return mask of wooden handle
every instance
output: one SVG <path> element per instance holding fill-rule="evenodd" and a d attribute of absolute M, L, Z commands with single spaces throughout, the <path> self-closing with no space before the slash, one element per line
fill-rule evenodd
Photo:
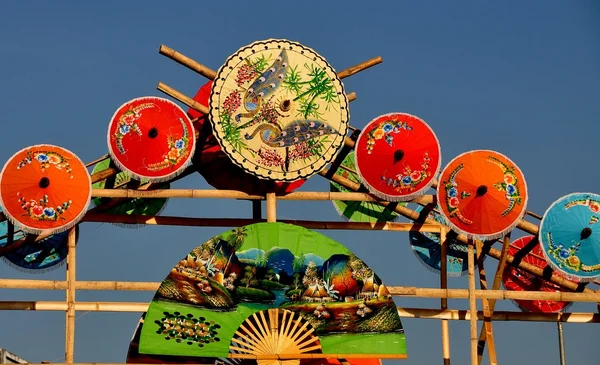
<path fill-rule="evenodd" d="M 184 55 L 164 45 L 160 46 L 159 53 L 187 67 L 205 77 L 213 81 L 216 77 L 216 73 L 215 71 Z"/>
<path fill-rule="evenodd" d="M 207 115 L 209 113 L 209 109 L 205 106 L 197 102 L 191 98 L 161 82 L 158 83 L 157 89 L 166 94 L 179 101 L 203 114 Z"/>
<path fill-rule="evenodd" d="M 338 73 L 338 77 L 341 79 L 351 76 L 357 73 L 367 69 L 376 65 L 383 62 L 382 57 L 378 56 L 341 71 Z"/>

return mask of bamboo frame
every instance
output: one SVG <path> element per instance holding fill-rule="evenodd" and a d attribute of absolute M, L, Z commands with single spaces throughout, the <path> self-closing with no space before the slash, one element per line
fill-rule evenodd
<path fill-rule="evenodd" d="M 75 296 L 76 290 L 75 286 L 76 278 L 76 227 L 69 229 L 68 236 L 68 243 L 67 266 L 66 272 L 67 278 L 66 303 L 67 304 L 66 317 L 65 359 L 67 363 L 74 363 L 74 359 L 75 323 Z"/>
<path fill-rule="evenodd" d="M 440 274 L 440 289 L 447 289 L 447 253 L 448 245 L 446 241 L 446 229 L 442 228 L 440 231 L 441 259 Z M 448 320 L 443 319 L 441 323 L 442 349 L 443 365 L 450 365 L 450 349 L 449 326 Z M 441 305 L 440 309 L 443 311 L 448 309 L 447 298 L 441 298 Z"/>
<path fill-rule="evenodd" d="M 475 292 L 474 263 L 474 242 L 470 239 L 468 242 L 468 286 L 469 310 L 471 315 L 470 320 L 471 365 L 477 365 L 477 310 Z"/>
<path fill-rule="evenodd" d="M 489 343 L 488 350 L 490 365 L 497 365 L 497 358 L 494 339 L 492 323 L 491 322 L 490 299 L 482 299 L 482 303 L 483 311 L 485 316 L 481 332 L 486 334 Z M 486 276 L 483 257 L 483 244 L 480 240 L 476 240 L 477 260 L 480 282 L 480 287 L 483 291 L 488 289 Z M 481 364 L 483 354 L 480 344 L 478 340 L 477 351 L 477 365 Z M 492 289 L 498 289 L 497 287 Z M 499 265 L 501 265 L 500 261 Z"/>

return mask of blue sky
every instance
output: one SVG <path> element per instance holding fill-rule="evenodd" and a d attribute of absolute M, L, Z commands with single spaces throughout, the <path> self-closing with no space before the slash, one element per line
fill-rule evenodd
<path fill-rule="evenodd" d="M 599 171 L 597 165 L 600 105 L 600 4 L 593 1 L 467 1 L 445 2 L 264 1 L 260 2 L 140 1 L 73 2 L 7 1 L 0 3 L 0 64 L 2 132 L 0 136 L 0 160 L 31 144 L 48 143 L 67 147 L 87 162 L 105 154 L 108 122 L 117 107 L 133 97 L 162 94 L 155 89 L 160 80 L 192 97 L 205 79 L 157 53 L 163 43 L 215 69 L 240 47 L 265 38 L 285 38 L 303 43 L 321 53 L 338 71 L 380 54 L 384 63 L 343 81 L 348 92 L 356 91 L 358 99 L 351 104 L 351 124 L 360 128 L 376 116 L 391 112 L 409 112 L 422 118 L 432 126 L 442 145 L 443 165 L 462 152 L 473 149 L 492 149 L 505 154 L 518 164 L 527 178 L 530 209 L 541 214 L 558 197 L 576 191 L 598 192 Z M 77 258 L 77 277 L 86 280 L 161 281 L 175 263 L 192 248 L 227 228 L 146 227 L 132 231 L 108 224 L 87 223 L 82 226 Z M 421 266 L 414 256 L 405 233 L 325 231 L 364 259 L 390 285 L 437 287 L 439 278 Z M 0 345 L 30 361 L 64 362 L 64 312 L 0 312 Z M 77 313 L 76 362 L 123 362 L 139 313 Z M 507 364 L 558 363 L 556 325 L 552 323 L 508 322 L 494 324 L 499 361 Z M 409 357 L 404 364 L 429 364 L 441 362 L 440 321 L 404 319 Z M 208 217 L 248 217 L 251 212 L 249 202 L 171 199 L 165 215 Z M 564 324 L 567 362 L 582 365 L 598 364 L 600 349 L 589 342 L 599 334 L 596 325 Z M 330 202 L 287 202 L 278 205 L 280 218 L 340 220 Z M 454 322 L 450 326 L 452 363 L 467 363 L 469 356 L 469 322 Z M 77 301 L 149 301 L 154 293 L 77 292 Z M 64 292 L 1 290 L 0 300 L 64 300 Z M 42 275 L 23 274 L 0 264 L 1 278 L 64 279 L 64 268 Z M 396 301 L 401 306 L 439 307 L 439 300 L 402 298 Z M 316 176 L 303 185 L 303 191 L 327 191 L 328 181 Z M 199 174 L 174 184 L 178 188 L 208 188 Z M 590 303 L 572 305 L 571 311 L 594 311 L 596 306 Z M 467 288 L 467 278 L 451 279 L 450 287 Z M 467 300 L 450 300 L 450 308 L 468 309 Z M 497 310 L 518 310 L 511 302 L 499 302 Z M 490 277 L 497 262 L 487 259 Z"/>

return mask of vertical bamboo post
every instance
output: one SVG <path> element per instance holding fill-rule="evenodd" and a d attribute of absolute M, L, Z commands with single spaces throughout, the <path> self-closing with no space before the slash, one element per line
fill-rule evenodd
<path fill-rule="evenodd" d="M 497 359 L 492 323 L 491 321 L 492 315 L 490 300 L 486 299 L 482 299 L 482 304 L 484 319 L 481 332 L 486 334 L 489 345 L 488 350 L 490 365 L 497 365 Z M 482 290 L 487 290 L 488 287 L 485 269 L 483 259 L 484 255 L 483 250 L 484 250 L 482 240 L 475 240 L 477 260 L 480 282 L 480 286 Z M 478 364 L 481 364 L 483 356 L 483 351 L 478 341 Z"/>
<path fill-rule="evenodd" d="M 563 328 L 562 323 L 563 322 L 559 321 L 557 322 L 558 330 L 559 350 L 560 361 L 560 365 L 566 365 L 566 359 L 564 349 L 564 345 Z"/>
<path fill-rule="evenodd" d="M 470 329 L 471 351 L 471 365 L 477 365 L 477 310 L 475 294 L 474 262 L 474 243 L 472 239 L 468 239 L 468 273 L 469 285 L 468 285 L 470 317 Z"/>
<path fill-rule="evenodd" d="M 442 226 L 440 229 L 441 260 L 440 283 L 440 289 L 447 289 L 447 250 L 448 246 L 446 240 L 446 228 Z M 441 320 L 443 365 L 450 365 L 450 352 L 449 329 L 449 324 L 448 320 Z M 441 298 L 441 310 L 443 311 L 448 309 L 448 298 Z"/>
<path fill-rule="evenodd" d="M 276 197 L 274 192 L 271 192 L 266 194 L 266 198 L 267 218 L 267 222 L 276 222 Z"/>
<path fill-rule="evenodd" d="M 68 250 L 66 272 L 67 285 L 66 298 L 67 303 L 66 320 L 65 353 L 65 361 L 72 364 L 74 361 L 75 319 L 75 308 L 74 304 L 75 300 L 76 261 L 76 252 L 75 248 L 76 244 L 76 228 L 74 227 L 69 230 L 68 237 Z"/>

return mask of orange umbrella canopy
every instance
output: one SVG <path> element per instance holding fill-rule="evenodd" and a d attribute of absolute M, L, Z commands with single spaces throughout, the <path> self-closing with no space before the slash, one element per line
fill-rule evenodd
<path fill-rule="evenodd" d="M 497 152 L 488 150 L 477 150 L 464 153 L 452 160 L 441 173 L 437 190 L 440 211 L 453 229 L 471 238 L 482 239 L 493 239 L 501 237 L 513 229 L 525 214 L 528 195 L 524 176 L 516 164 L 507 157 Z"/>
<path fill-rule="evenodd" d="M 91 199 L 91 178 L 83 162 L 73 153 L 61 147 L 50 145 L 36 145 L 21 150 L 11 157 L 6 163 L 0 175 L 0 203 L 4 209 L 4 213 L 8 219 L 25 232 L 34 234 L 49 233 L 58 233 L 72 227 L 79 222 L 86 212 Z"/>

